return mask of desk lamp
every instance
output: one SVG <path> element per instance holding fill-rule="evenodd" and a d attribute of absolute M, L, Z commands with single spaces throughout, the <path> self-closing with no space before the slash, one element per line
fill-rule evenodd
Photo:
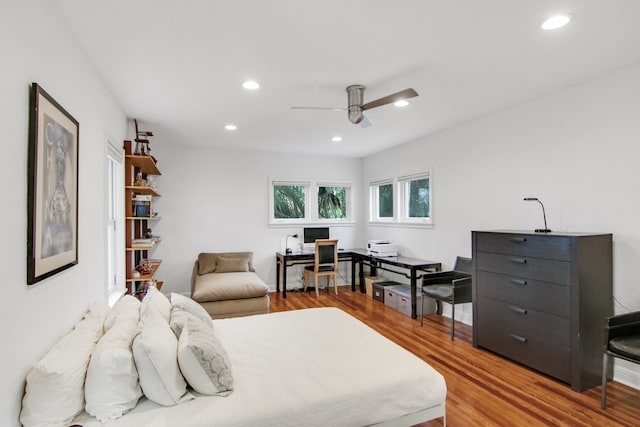
<path fill-rule="evenodd" d="M 535 229 L 534 231 L 537 233 L 549 233 L 552 231 L 551 230 L 547 228 L 547 226 L 545 210 L 544 206 L 541 201 L 537 198 L 534 198 L 528 197 L 523 199 L 525 201 L 537 201 L 542 206 L 544 223 L 544 229 Z"/>
<path fill-rule="evenodd" d="M 291 235 L 289 235 L 286 237 L 285 244 L 286 249 L 285 252 L 286 254 L 290 254 L 292 253 L 292 249 L 288 247 L 288 238 L 290 237 L 297 238 L 299 237 L 297 233 Z"/>

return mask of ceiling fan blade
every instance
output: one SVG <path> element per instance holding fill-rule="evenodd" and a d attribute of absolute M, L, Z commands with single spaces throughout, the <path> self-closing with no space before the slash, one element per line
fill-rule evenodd
<path fill-rule="evenodd" d="M 302 106 L 291 106 L 288 108 L 293 109 L 303 109 L 322 110 L 327 110 L 342 111 L 346 111 L 346 108 L 332 107 L 322 107 Z"/>
<path fill-rule="evenodd" d="M 393 103 L 397 101 L 414 97 L 418 96 L 418 94 L 413 88 L 409 88 L 399 92 L 386 96 L 370 102 L 366 103 L 361 106 L 362 110 L 366 110 L 374 108 L 388 104 Z"/>

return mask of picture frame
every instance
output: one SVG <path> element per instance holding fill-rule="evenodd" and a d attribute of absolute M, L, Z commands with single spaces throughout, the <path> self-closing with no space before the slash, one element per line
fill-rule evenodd
<path fill-rule="evenodd" d="M 32 285 L 78 264 L 78 189 L 79 151 L 79 122 L 59 104 L 40 86 L 34 82 L 31 87 L 29 113 L 28 158 L 28 183 L 27 284 Z"/>

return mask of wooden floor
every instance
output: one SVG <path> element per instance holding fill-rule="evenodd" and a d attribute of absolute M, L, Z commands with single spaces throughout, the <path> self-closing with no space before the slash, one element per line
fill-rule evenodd
<path fill-rule="evenodd" d="M 317 300 L 314 292 L 288 292 L 286 300 L 278 293 L 270 293 L 272 312 L 327 306 L 338 307 L 359 319 L 380 333 L 421 358 L 432 366 L 444 376 L 447 384 L 447 425 L 452 427 L 465 426 L 640 426 L 640 391 L 612 381 L 608 387 L 608 410 L 600 409 L 600 385 L 582 393 L 573 392 L 570 387 L 484 350 L 474 349 L 472 345 L 472 328 L 457 321 L 455 341 L 450 341 L 450 319 L 442 316 L 432 315 L 425 316 L 424 327 L 420 328 L 419 319 L 413 319 L 359 293 L 352 293 L 349 287 L 340 287 L 338 296 L 323 291 Z M 442 426 L 442 420 L 434 420 L 419 426 Z"/>

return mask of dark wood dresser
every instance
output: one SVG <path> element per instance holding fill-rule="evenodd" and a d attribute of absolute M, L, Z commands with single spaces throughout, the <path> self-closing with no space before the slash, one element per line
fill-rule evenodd
<path fill-rule="evenodd" d="M 543 234 L 523 231 L 501 231 L 472 231 L 473 275 L 473 346 L 487 349 L 567 383 L 578 393 L 601 383 L 602 370 L 602 349 L 605 318 L 613 313 L 612 292 L 612 234 L 560 233 Z"/>

